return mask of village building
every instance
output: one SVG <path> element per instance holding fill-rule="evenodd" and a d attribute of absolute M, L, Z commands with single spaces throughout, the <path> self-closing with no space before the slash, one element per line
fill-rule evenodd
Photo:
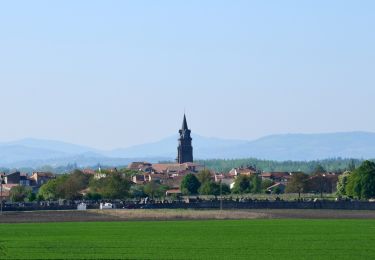
<path fill-rule="evenodd" d="M 145 175 L 141 174 L 137 174 L 137 175 L 132 176 L 132 182 L 135 184 L 144 184 L 146 181 Z"/>
<path fill-rule="evenodd" d="M 219 174 L 215 174 L 215 182 L 224 184 L 229 186 L 231 190 L 234 186 L 235 182 L 235 177 L 227 174 L 222 174 L 223 173 Z"/>
<path fill-rule="evenodd" d="M 240 175 L 251 176 L 257 174 L 258 172 L 256 168 L 251 166 L 249 166 L 245 167 L 233 168 L 229 173 L 230 176 L 235 177 L 239 176 Z"/>
<path fill-rule="evenodd" d="M 194 163 L 188 163 L 178 164 L 175 163 L 171 164 L 153 164 L 152 166 L 153 172 L 161 174 L 177 175 L 175 176 L 181 175 L 185 175 L 188 173 L 195 173 L 201 170 L 202 170 L 202 166 L 198 164 Z"/>
<path fill-rule="evenodd" d="M 133 163 L 129 164 L 127 168 L 130 170 L 137 171 L 147 172 L 151 172 L 153 171 L 152 164 L 147 162 L 131 162 Z"/>
<path fill-rule="evenodd" d="M 4 182 L 5 180 L 5 184 L 15 184 L 19 185 L 21 180 L 21 175 L 19 171 L 18 171 L 5 175 Z"/>
<path fill-rule="evenodd" d="M 33 172 L 29 179 L 32 181 L 33 185 L 33 186 L 37 186 L 39 187 L 46 183 L 50 180 L 55 178 L 54 174 L 49 172 Z"/>
<path fill-rule="evenodd" d="M 273 182 L 274 183 L 281 183 L 286 185 L 290 179 L 293 173 L 287 172 L 263 172 L 265 173 L 261 173 L 260 176 L 262 179 L 262 181 L 269 180 Z"/>
<path fill-rule="evenodd" d="M 83 169 L 82 172 L 87 175 L 91 175 L 94 176 L 96 172 L 94 171 L 96 170 L 91 169 L 87 168 L 89 169 Z"/>

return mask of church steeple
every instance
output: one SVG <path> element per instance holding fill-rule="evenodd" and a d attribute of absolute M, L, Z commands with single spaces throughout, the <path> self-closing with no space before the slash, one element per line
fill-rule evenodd
<path fill-rule="evenodd" d="M 179 142 L 178 151 L 177 162 L 181 164 L 187 162 L 193 162 L 193 149 L 192 144 L 191 131 L 188 127 L 187 121 L 186 119 L 186 115 L 184 114 L 183 123 L 182 122 L 182 127 L 179 131 L 180 137 L 178 140 Z"/>
<path fill-rule="evenodd" d="M 186 117 L 186 116 L 184 113 L 182 128 L 182 130 L 187 130 L 188 128 Z"/>

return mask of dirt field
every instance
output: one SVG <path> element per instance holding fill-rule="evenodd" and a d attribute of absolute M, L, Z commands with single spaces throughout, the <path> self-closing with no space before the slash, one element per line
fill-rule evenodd
<path fill-rule="evenodd" d="M 148 210 L 109 210 L 101 211 L 97 210 L 81 211 L 46 211 L 24 212 L 4 212 L 0 217 L 0 223 L 22 223 L 45 222 L 87 222 L 100 221 L 104 222 L 111 221 L 160 220 L 192 220 L 199 219 L 203 220 L 226 219 L 375 219 L 375 211 L 357 211 L 335 210 L 279 210 L 275 209 L 269 210 L 226 210 L 222 211 L 216 210 Z"/>

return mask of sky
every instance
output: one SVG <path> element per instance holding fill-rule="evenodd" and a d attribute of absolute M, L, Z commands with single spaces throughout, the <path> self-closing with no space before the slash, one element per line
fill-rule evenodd
<path fill-rule="evenodd" d="M 145 0 L 123 1 L 0 1 L 0 142 L 32 137 L 70 142 L 102 149 L 110 149 L 155 141 L 176 134 L 181 125 L 184 111 L 186 111 L 189 126 L 195 134 L 230 139 L 254 139 L 271 134 L 294 133 L 316 133 L 354 131 L 375 131 L 374 111 L 375 85 L 375 1 L 347 1 L 343 0 L 321 1 L 262 1 L 223 1 L 217 0 L 165 1 Z"/>

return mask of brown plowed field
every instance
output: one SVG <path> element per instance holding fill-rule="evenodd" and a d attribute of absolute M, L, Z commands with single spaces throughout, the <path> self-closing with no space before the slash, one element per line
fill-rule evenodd
<path fill-rule="evenodd" d="M 359 211 L 337 210 L 290 210 L 284 209 L 280 210 L 276 209 L 264 210 L 226 210 L 222 211 L 216 210 L 157 210 L 147 209 L 145 210 L 106 210 L 102 211 L 98 210 L 78 211 L 45 211 L 23 212 L 4 212 L 0 217 L 0 223 L 27 223 L 50 222 L 90 222 L 97 221 L 101 222 L 116 221 L 134 221 L 138 220 L 145 221 L 158 220 L 162 221 L 169 220 L 203 220 L 226 219 L 375 219 L 375 211 Z"/>

